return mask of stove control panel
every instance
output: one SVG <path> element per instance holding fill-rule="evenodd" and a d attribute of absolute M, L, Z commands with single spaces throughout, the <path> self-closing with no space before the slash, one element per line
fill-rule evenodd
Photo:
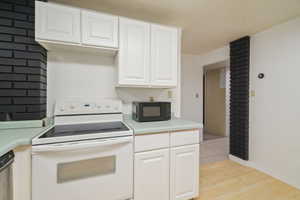
<path fill-rule="evenodd" d="M 63 115 L 72 115 L 99 114 L 105 114 L 122 113 L 122 104 L 121 100 L 107 99 L 103 100 L 92 102 L 70 101 L 58 102 L 55 106 L 55 114 L 56 116 Z"/>

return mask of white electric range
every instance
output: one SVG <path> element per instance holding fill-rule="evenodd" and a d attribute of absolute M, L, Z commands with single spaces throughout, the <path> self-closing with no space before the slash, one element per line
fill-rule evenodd
<path fill-rule="evenodd" d="M 133 198 L 133 132 L 123 121 L 121 100 L 102 100 L 95 103 L 77 102 L 66 102 L 57 104 L 55 110 L 55 124 L 47 131 L 32 140 L 32 200 L 51 200 L 55 199 L 74 200 L 124 200 Z"/>

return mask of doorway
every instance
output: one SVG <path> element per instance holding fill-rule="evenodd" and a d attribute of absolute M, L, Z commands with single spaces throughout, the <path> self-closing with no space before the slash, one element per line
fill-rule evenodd
<path fill-rule="evenodd" d="M 224 160 L 228 159 L 229 153 L 229 90 L 230 84 L 229 61 L 223 61 L 221 62 L 215 63 L 204 66 L 203 75 L 203 89 L 204 93 L 203 98 L 203 122 L 204 126 L 203 131 L 203 142 L 201 156 L 201 162 L 202 164 Z"/>

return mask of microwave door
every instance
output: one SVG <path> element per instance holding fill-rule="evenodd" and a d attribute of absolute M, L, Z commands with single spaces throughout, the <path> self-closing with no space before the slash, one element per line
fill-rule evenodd
<path fill-rule="evenodd" d="M 143 109 L 143 117 L 148 118 L 156 117 L 160 117 L 161 115 L 161 107 L 159 106 L 144 106 Z"/>

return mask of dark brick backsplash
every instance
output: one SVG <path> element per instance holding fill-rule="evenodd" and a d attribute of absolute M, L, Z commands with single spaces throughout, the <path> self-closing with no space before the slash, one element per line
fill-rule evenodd
<path fill-rule="evenodd" d="M 28 105 L 30 106 L 26 106 L 27 111 L 30 112 L 35 112 L 46 111 L 46 109 L 44 105 Z"/>
<path fill-rule="evenodd" d="M 14 73 L 29 74 L 34 74 L 39 75 L 46 76 L 46 71 L 41 68 L 32 68 L 24 66 L 18 66 L 20 67 L 15 67 L 14 69 Z M 1 72 L 1 68 L 0 66 L 0 70 Z"/>
<path fill-rule="evenodd" d="M 15 82 L 14 84 L 14 88 L 23 89 L 46 89 L 46 87 L 45 83 L 35 82 L 25 81 L 27 82 Z"/>
<path fill-rule="evenodd" d="M 12 72 L 13 67 L 11 66 L 1 66 L 0 64 L 0 74 L 1 72 L 8 73 Z"/>
<path fill-rule="evenodd" d="M 0 48 L 0 57 L 12 57 L 12 55 L 13 51 L 9 50 L 1 50 Z"/>
<path fill-rule="evenodd" d="M 6 3 L 2 2 L 4 3 L 0 2 L 0 8 L 3 10 L 9 10 L 9 11 L 13 10 L 13 4 Z"/>
<path fill-rule="evenodd" d="M 46 98 L 42 98 L 41 96 L 41 98 L 29 97 L 14 97 L 13 100 L 14 104 L 25 104 L 29 105 L 44 104 L 46 103 Z"/>
<path fill-rule="evenodd" d="M 0 97 L 13 97 L 11 96 L 17 97 L 21 97 L 26 96 L 26 90 L 22 90 L 10 89 L 0 89 Z"/>
<path fill-rule="evenodd" d="M 14 54 L 15 58 L 33 59 L 36 60 L 44 60 L 44 58 L 42 54 L 40 53 L 31 52 L 19 51 L 15 51 Z"/>
<path fill-rule="evenodd" d="M 26 112 L 26 106 L 24 105 L 0 105 L 0 111 L 3 112 Z"/>
<path fill-rule="evenodd" d="M 46 116 L 46 112 L 45 111 L 43 112 L 38 112 L 32 113 L 28 112 L 24 113 L 12 113 L 12 118 L 15 120 L 25 120 L 40 119 L 44 118 Z"/>
<path fill-rule="evenodd" d="M 34 97 L 38 96 L 42 97 L 46 97 L 47 93 L 47 91 L 45 90 L 28 90 L 27 92 L 27 96 Z"/>
<path fill-rule="evenodd" d="M 9 27 L 4 26 L 0 26 L 0 33 L 12 34 L 17 35 L 26 35 L 26 30 L 24 29 Z"/>
<path fill-rule="evenodd" d="M 15 19 L 22 20 L 27 20 L 27 15 L 25 14 L 18 13 L 13 11 L 9 11 L 1 10 L 0 15 L 1 18 Z M 18 0 L 14 0 L 16 1 Z"/>
<path fill-rule="evenodd" d="M 26 65 L 26 59 L 20 59 L 10 58 L 6 58 L 0 57 L 0 65 L 11 65 L 22 66 Z"/>
<path fill-rule="evenodd" d="M 26 81 L 26 75 L 22 74 L 6 73 L 0 73 L 0 80 L 3 81 Z"/>
<path fill-rule="evenodd" d="M 47 87 L 46 83 L 47 79 L 47 51 L 35 41 L 34 36 L 35 21 L 34 16 L 34 8 L 35 0 L 1 0 L 0 3 L 0 121 L 13 120 L 32 120 L 41 119 L 46 116 L 46 103 Z"/>
<path fill-rule="evenodd" d="M 12 82 L 2 81 L 0 83 L 0 88 L 12 88 Z M 0 95 L 1 95 L 1 94 L 0 93 Z"/>
<path fill-rule="evenodd" d="M 0 41 L 6 41 L 11 42 L 13 38 L 12 35 L 2 34 L 0 34 Z"/>
<path fill-rule="evenodd" d="M 10 105 L 12 101 L 12 99 L 8 97 L 1 97 L 0 100 L 0 105 Z"/>
<path fill-rule="evenodd" d="M 15 50 L 26 50 L 26 45 L 24 44 L 8 43 L 9 42 L 0 42 L 0 49 L 7 49 L 12 50 L 10 49 Z"/>
<path fill-rule="evenodd" d="M 35 40 L 34 39 L 34 38 L 29 37 L 25 36 L 27 37 L 21 36 L 15 36 L 14 39 L 15 42 L 17 43 L 32 44 L 36 44 Z"/>
<path fill-rule="evenodd" d="M 44 69 L 46 69 L 46 64 L 42 61 L 32 60 L 28 60 L 28 66 L 31 67 L 40 67 Z"/>
<path fill-rule="evenodd" d="M 13 22 L 13 20 L 9 19 L 0 18 L 0 24 L 6 26 L 11 26 Z"/>
<path fill-rule="evenodd" d="M 34 24 L 32 22 L 18 21 L 16 19 L 15 23 L 15 27 L 22 28 L 30 29 L 34 29 Z"/>

